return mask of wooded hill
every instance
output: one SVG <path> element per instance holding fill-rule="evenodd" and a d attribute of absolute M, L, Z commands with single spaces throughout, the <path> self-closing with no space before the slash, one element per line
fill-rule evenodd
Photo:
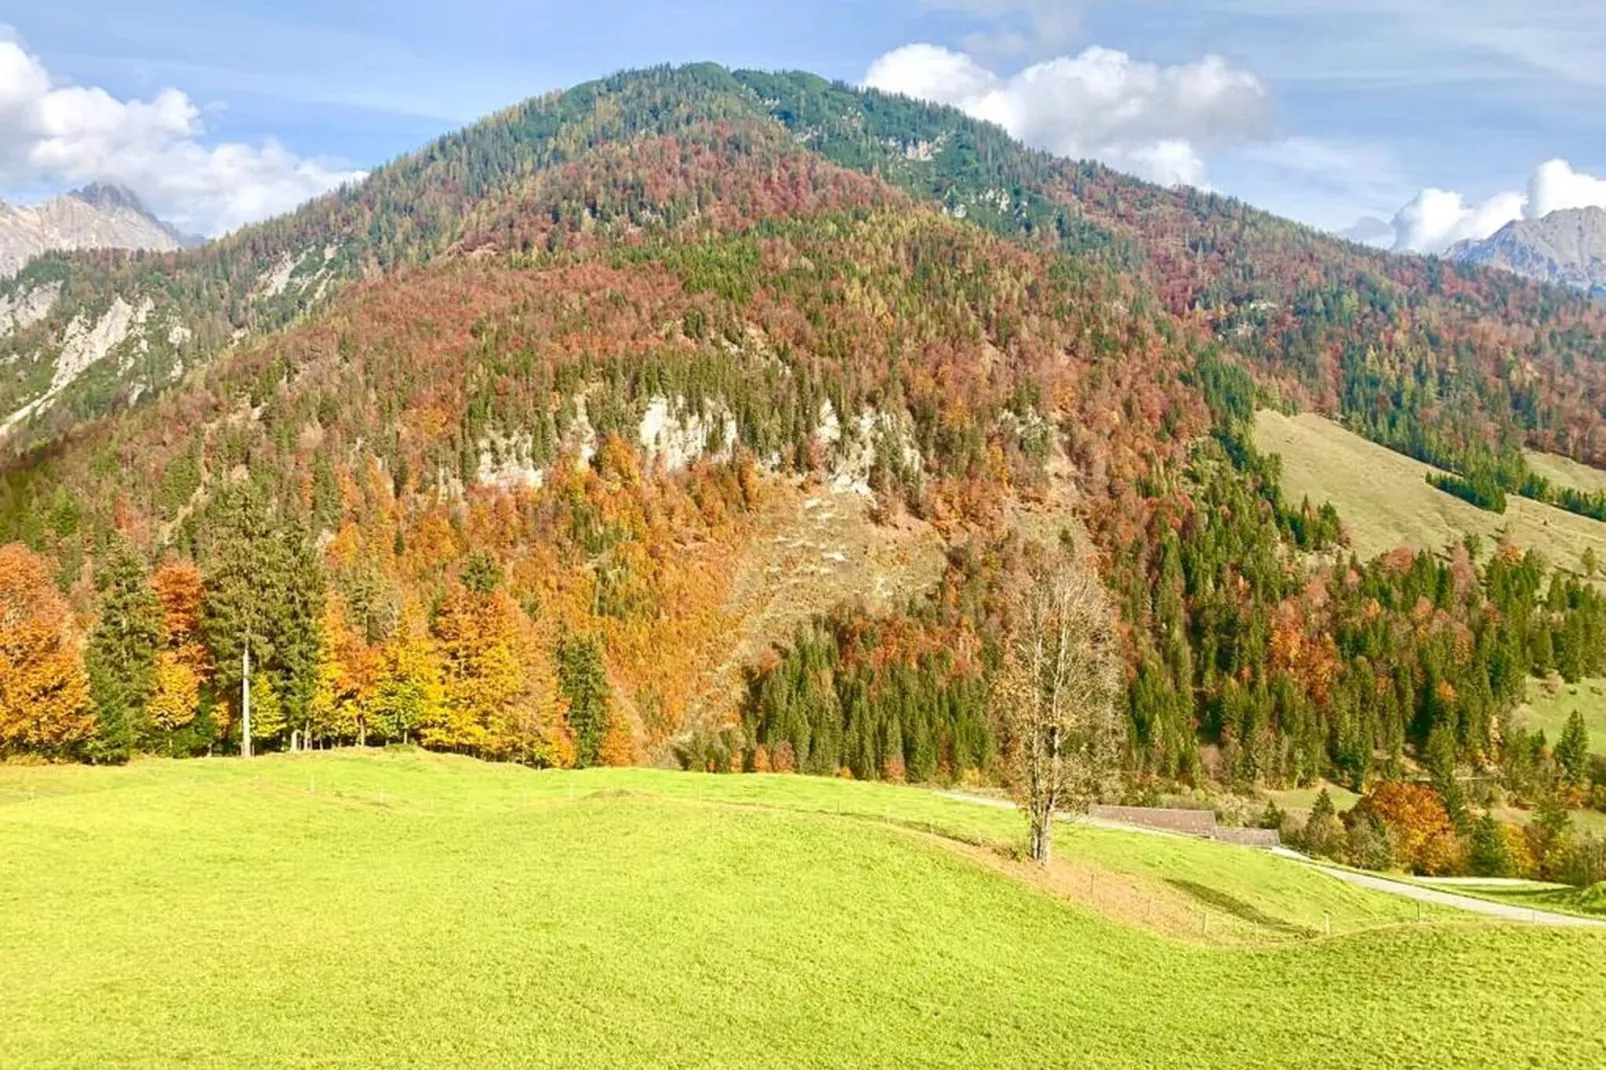
<path fill-rule="evenodd" d="M 993 754 L 985 697 L 1006 620 L 998 589 L 1026 551 L 1010 522 L 1017 509 L 1066 503 L 1064 541 L 1095 554 L 1124 614 L 1130 766 L 1136 777 L 1275 782 L 1398 771 L 1413 751 L 1502 771 L 1518 795 L 1549 791 L 1558 774 L 1544 751 L 1505 720 L 1531 670 L 1591 673 L 1606 667 L 1606 611 L 1594 587 L 1507 547 L 1349 559 L 1333 509 L 1285 501 L 1249 430 L 1256 402 L 1317 405 L 1374 438 L 1465 471 L 1501 468 L 1524 443 L 1599 462 L 1604 311 L 1574 294 L 1474 268 L 1382 256 L 1212 195 L 1170 190 L 1030 151 L 955 112 L 813 79 L 698 67 L 630 73 L 511 108 L 299 211 L 189 254 L 49 257 L 12 286 L 63 283 L 47 317 L 5 339 L 26 377 L 49 378 L 52 338 L 114 301 L 150 301 L 180 353 L 113 354 L 70 382 L 18 432 L 0 491 L 0 538 L 24 543 L 5 560 L 19 607 L 8 614 L 0 681 L 0 750 L 117 757 L 132 749 L 202 752 L 234 732 L 238 653 L 248 634 L 259 657 L 265 743 L 415 739 L 436 747 L 549 764 L 638 761 L 676 751 L 686 763 L 924 779 L 987 775 Z M 881 520 L 930 526 L 950 549 L 937 589 L 903 592 L 904 611 L 874 613 L 843 588 L 839 608 L 748 669 L 745 696 L 709 692 L 739 643 L 728 597 L 763 503 L 798 479 L 873 494 Z"/>

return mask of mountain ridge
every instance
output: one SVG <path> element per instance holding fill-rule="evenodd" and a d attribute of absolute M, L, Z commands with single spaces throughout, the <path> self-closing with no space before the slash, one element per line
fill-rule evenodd
<path fill-rule="evenodd" d="M 15 273 L 36 257 L 47 252 L 109 248 L 162 252 L 194 247 L 204 240 L 184 234 L 149 211 L 134 193 L 121 185 L 95 182 L 34 206 L 11 206 L 0 200 L 0 280 Z"/>
<path fill-rule="evenodd" d="M 1475 477 L 1520 475 L 1520 444 L 1544 438 L 1597 457 L 1606 314 L 1581 296 L 1495 271 L 1370 252 L 1207 193 L 1151 187 L 1094 164 L 1054 160 L 954 112 L 806 76 L 698 67 L 641 71 L 507 109 L 298 212 L 184 254 L 47 256 L 1 297 L 57 288 L 42 316 L 0 345 L 62 344 L 20 369 L 36 389 L 0 474 L 0 534 L 44 556 L 26 562 L 92 620 L 115 548 L 136 588 L 152 564 L 209 606 L 261 604 L 260 664 L 284 719 L 259 722 L 265 739 L 401 740 L 542 765 L 583 758 L 771 768 L 917 781 L 981 775 L 998 752 L 985 715 L 1014 583 L 1050 550 L 1096 565 L 1121 618 L 1129 770 L 1138 778 L 1280 783 L 1336 775 L 1358 785 L 1437 732 L 1471 762 L 1498 746 L 1528 666 L 1566 661 L 1574 676 L 1606 666 L 1604 611 L 1592 585 L 1515 547 L 1419 547 L 1360 561 L 1331 505 L 1285 498 L 1277 460 L 1257 451 L 1250 423 L 1258 407 L 1321 408 L 1373 440 Z M 229 733 L 240 634 L 212 609 L 188 720 L 139 728 L 174 753 L 203 752 Z M 601 680 L 612 697 L 610 722 L 587 713 Z"/>
<path fill-rule="evenodd" d="M 1508 224 L 1487 239 L 1459 242 L 1445 254 L 1450 259 L 1506 270 L 1539 281 L 1569 286 L 1597 296 L 1606 297 L 1606 209 L 1595 207 L 1559 210 L 1538 219 L 1521 219 Z"/>

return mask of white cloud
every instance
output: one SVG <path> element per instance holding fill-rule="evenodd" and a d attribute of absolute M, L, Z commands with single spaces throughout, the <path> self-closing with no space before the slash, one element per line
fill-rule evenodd
<path fill-rule="evenodd" d="M 1530 178 L 1525 192 L 1509 191 L 1498 193 L 1481 202 L 1469 203 L 1460 193 L 1434 188 L 1425 189 L 1399 211 L 1393 222 L 1395 251 L 1441 253 L 1460 240 L 1484 240 L 1509 223 L 1522 219 L 1537 219 L 1559 210 L 1589 207 L 1606 208 L 1606 180 L 1576 171 L 1567 161 L 1558 159 L 1541 164 Z"/>
<path fill-rule="evenodd" d="M 1522 194 L 1500 193 L 1479 204 L 1468 204 L 1460 193 L 1427 187 L 1398 212 L 1393 222 L 1395 233 L 1395 249 L 1438 253 L 1463 240 L 1485 238 L 1512 221 L 1522 218 L 1526 199 Z"/>
<path fill-rule="evenodd" d="M 864 79 L 866 86 L 952 105 L 975 117 L 997 123 L 1019 139 L 1060 155 L 1076 158 L 1092 157 L 1159 183 L 1204 184 L 1207 152 L 1269 138 L 1273 131 L 1269 90 L 1258 78 L 1212 55 L 1188 65 L 1163 66 L 1137 61 L 1125 53 L 1100 47 L 1034 64 L 1011 76 L 1000 76 L 970 56 L 931 44 L 913 44 L 889 52 L 872 63 Z"/>
<path fill-rule="evenodd" d="M 1528 186 L 1528 212 L 1531 218 L 1538 218 L 1559 210 L 1592 207 L 1606 207 L 1606 180 L 1576 172 L 1566 160 L 1555 159 L 1539 165 Z"/>
<path fill-rule="evenodd" d="M 78 184 L 94 180 L 119 182 L 134 190 L 156 214 L 185 229 L 214 235 L 289 209 L 361 174 L 297 156 L 272 140 L 256 145 L 233 142 L 206 146 L 200 109 L 179 89 L 163 89 L 148 101 L 119 99 L 100 88 L 57 84 L 37 57 L 28 53 L 9 28 L 0 26 L 0 186 Z"/>

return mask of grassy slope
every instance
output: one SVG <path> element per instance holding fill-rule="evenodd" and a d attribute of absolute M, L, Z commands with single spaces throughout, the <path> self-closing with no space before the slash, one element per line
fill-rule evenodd
<path fill-rule="evenodd" d="M 7 1066 L 207 1064 L 273 1066 L 1000 1065 L 1191 1066 L 1591 1065 L 1606 1059 L 1606 1009 L 1589 979 L 1606 941 L 1589 935 L 1471 925 L 1405 927 L 1262 950 L 1222 950 L 1113 923 L 1000 875 L 923 835 L 854 814 L 952 830 L 982 840 L 1016 835 L 1019 818 L 908 789 L 785 778 L 714 778 L 636 771 L 546 774 L 420 755 L 336 756 L 239 762 L 150 763 L 125 770 L 0 769 L 0 1029 Z M 1172 840 L 1070 829 L 1062 846 L 1116 868 L 1208 876 L 1229 892 L 1263 884 L 1261 905 L 1319 903 L 1332 884 L 1273 858 Z"/>
<path fill-rule="evenodd" d="M 1317 414 L 1303 413 L 1291 418 L 1265 409 L 1256 418 L 1257 445 L 1264 451 L 1282 455 L 1284 492 L 1294 503 L 1307 494 L 1314 504 L 1329 499 L 1351 531 L 1356 551 L 1364 558 L 1404 545 L 1435 550 L 1460 541 L 1467 531 L 1479 534 L 1489 549 L 1504 532 L 1518 545 L 1539 550 L 1551 564 L 1575 570 L 1585 547 L 1593 546 L 1598 559 L 1606 560 L 1606 524 L 1512 495 L 1506 514 L 1500 515 L 1479 509 L 1425 483 L 1430 466 L 1370 442 Z"/>
<path fill-rule="evenodd" d="M 1526 453 L 1527 464 L 1535 473 L 1549 479 L 1552 483 L 1591 493 L 1606 490 L 1606 472 L 1580 463 L 1564 456 L 1530 451 Z"/>
<path fill-rule="evenodd" d="M 1606 918 L 1606 883 L 1584 888 L 1538 882 L 1530 882 L 1520 885 L 1463 883 L 1458 881 L 1449 891 L 1519 906 L 1595 918 Z"/>
<path fill-rule="evenodd" d="M 1548 681 L 1530 680 L 1528 687 L 1527 701 L 1521 711 L 1528 728 L 1543 730 L 1552 745 L 1559 739 L 1573 710 L 1581 711 L 1590 735 L 1591 752 L 1606 755 L 1606 680 L 1594 678 L 1583 679 L 1573 684 L 1567 684 L 1558 678 Z"/>

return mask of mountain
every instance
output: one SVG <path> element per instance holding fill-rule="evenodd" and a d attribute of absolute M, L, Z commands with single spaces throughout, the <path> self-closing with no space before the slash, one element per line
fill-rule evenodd
<path fill-rule="evenodd" d="M 1541 218 L 1513 221 L 1485 240 L 1459 243 L 1446 253 L 1451 259 L 1507 270 L 1536 280 L 1566 285 L 1588 292 L 1606 295 L 1606 209 L 1588 207 L 1556 211 Z"/>
<path fill-rule="evenodd" d="M 1509 717 L 1531 667 L 1586 675 L 1606 668 L 1606 607 L 1592 585 L 1515 547 L 1425 547 L 1364 561 L 1346 555 L 1343 518 L 1323 503 L 1285 500 L 1277 462 L 1254 448 L 1256 406 L 1318 409 L 1371 439 L 1512 494 L 1529 491 L 1523 446 L 1606 460 L 1606 308 L 1497 270 L 1366 250 L 1209 193 L 1167 189 L 1028 149 L 957 112 L 815 78 L 701 66 L 632 72 L 513 106 L 301 209 L 195 250 L 143 256 L 103 251 L 45 255 L 0 289 L 12 327 L 0 341 L 11 433 L 0 479 L 0 541 L 17 540 L 9 568 L 96 624 L 89 645 L 104 703 L 142 748 L 203 752 L 232 730 L 241 622 L 252 629 L 265 743 L 394 740 L 535 763 L 649 760 L 926 780 L 990 775 L 999 745 L 986 716 L 1014 586 L 1053 551 L 1097 565 L 1120 619 L 1126 762 L 1134 777 L 1247 784 L 1336 776 L 1358 785 L 1434 742 L 1470 762 L 1513 761 L 1511 778 L 1531 775 L 1533 752 Z M 144 683 L 118 684 L 113 608 L 141 604 L 145 569 L 158 564 L 165 644 Z"/>
<path fill-rule="evenodd" d="M 1370 215 L 1357 221 L 1354 225 L 1337 233 L 1340 238 L 1360 244 L 1377 246 L 1385 248 L 1393 242 L 1395 235 L 1395 228 L 1386 221 Z"/>
<path fill-rule="evenodd" d="M 169 251 L 196 246 L 201 240 L 182 234 L 148 212 L 132 192 L 121 186 L 96 183 L 35 206 L 9 206 L 0 201 L 0 277 L 11 275 L 36 256 L 51 250 L 114 249 Z"/>

